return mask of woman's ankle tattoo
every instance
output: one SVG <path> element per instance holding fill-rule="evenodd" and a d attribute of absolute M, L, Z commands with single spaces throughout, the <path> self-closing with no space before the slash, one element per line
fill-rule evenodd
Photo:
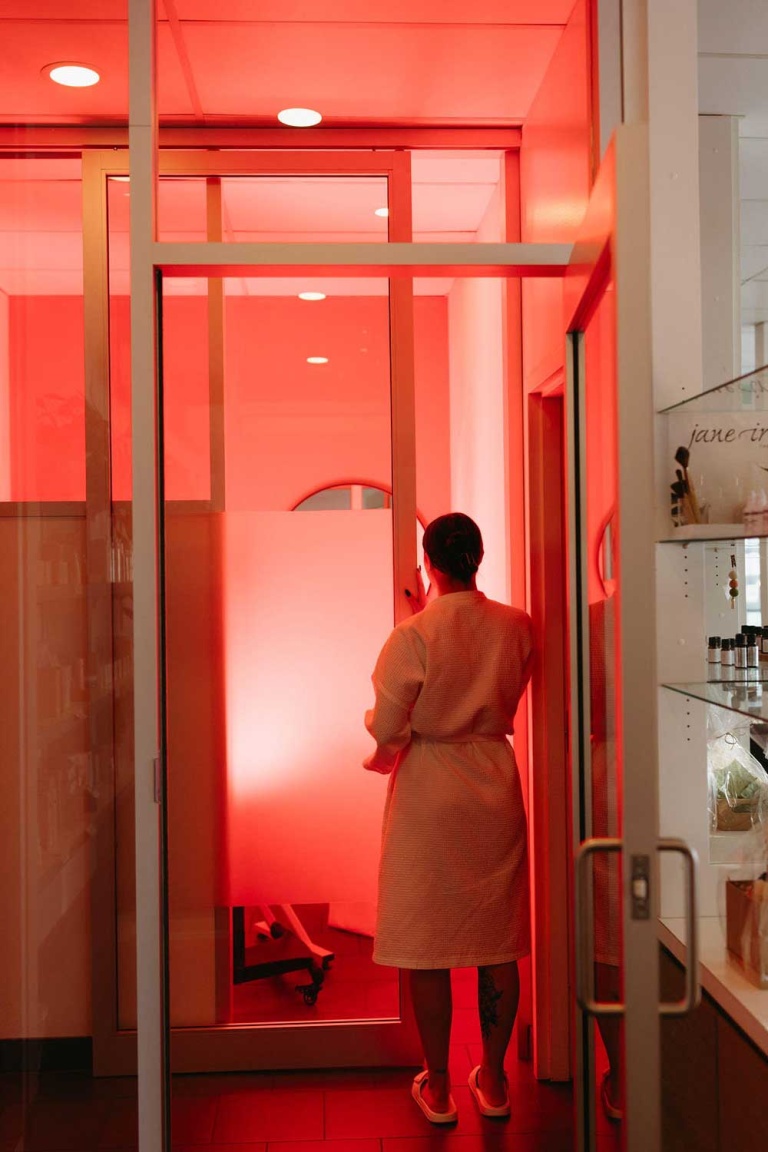
<path fill-rule="evenodd" d="M 492 1030 L 499 1022 L 498 1004 L 503 995 L 503 990 L 497 989 L 492 974 L 481 967 L 478 971 L 479 1009 L 482 1039 L 488 1039 Z"/>

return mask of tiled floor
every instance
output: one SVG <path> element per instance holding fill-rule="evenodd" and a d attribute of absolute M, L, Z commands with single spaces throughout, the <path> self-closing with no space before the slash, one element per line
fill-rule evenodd
<path fill-rule="evenodd" d="M 530 1064 L 516 1061 L 513 1042 L 508 1065 L 512 1114 L 507 1121 L 490 1120 L 479 1116 L 467 1086 L 467 1075 L 480 1058 L 481 1044 L 474 1000 L 474 975 L 456 972 L 450 1069 L 460 1116 L 456 1127 L 443 1131 L 430 1126 L 409 1096 L 414 1069 L 318 1071 L 180 1076 L 173 1081 L 172 1135 L 175 1152 L 462 1152 L 573 1152 L 572 1087 L 537 1082 Z M 93 1079 L 85 1075 L 50 1073 L 34 1081 L 0 1075 L 0 1152 L 135 1152 L 137 1145 L 137 1111 L 133 1079 Z M 619 1130 L 598 1112 L 598 1152 L 620 1152 Z"/>
<path fill-rule="evenodd" d="M 477 1054 L 475 1044 L 456 1044 L 450 1054 L 455 1095 L 460 1114 L 458 1125 L 447 1131 L 431 1127 L 410 1099 L 411 1070 L 298 1072 L 272 1074 L 187 1076 L 174 1079 L 173 1142 L 176 1152 L 432 1152 L 445 1147 L 446 1152 L 573 1152 L 571 1088 L 536 1082 L 528 1064 L 509 1063 L 512 1118 L 503 1122 L 480 1117 L 465 1083 Z M 133 1152 L 137 1145 L 136 1103 L 132 1080 L 95 1081 L 71 1075 L 51 1074 L 38 1080 L 36 1096 L 26 1102 L 19 1098 L 20 1082 L 1 1077 L 3 1104 L 0 1114 L 0 1152 Z M 603 1121 L 599 1152 L 618 1152 L 617 1133 Z"/>

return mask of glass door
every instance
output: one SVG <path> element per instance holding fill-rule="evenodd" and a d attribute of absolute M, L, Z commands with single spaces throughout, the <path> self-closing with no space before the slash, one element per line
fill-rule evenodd
<path fill-rule="evenodd" d="M 412 450 L 393 424 L 393 393 L 400 381 L 391 372 L 391 314 L 397 307 L 386 279 L 320 281 L 306 276 L 255 277 L 243 266 L 236 277 L 199 279 L 163 276 L 160 296 L 164 707 L 168 959 L 173 1072 L 413 1062 L 419 1058 L 396 972 L 371 961 L 381 816 L 387 782 L 361 768 L 371 743 L 363 724 L 375 658 L 401 611 L 397 589 L 409 584 L 395 562 L 400 503 L 415 504 Z M 404 548 L 416 549 L 412 522 Z"/>
<path fill-rule="evenodd" d="M 658 802 L 655 544 L 657 535 L 652 386 L 647 181 L 647 142 L 643 133 L 622 126 L 605 156 L 581 231 L 588 247 L 577 245 L 568 307 L 570 572 L 572 825 L 575 850 L 575 1028 L 579 1148 L 654 1152 L 661 1147 L 660 1075 L 660 1017 L 689 1013 L 696 1004 L 695 856 L 682 840 L 660 840 Z M 671 851 L 683 857 L 687 873 L 689 968 L 683 1000 L 661 1004 L 659 988 L 659 855 Z"/>
<path fill-rule="evenodd" d="M 576 890 L 576 915 L 582 924 L 576 959 L 581 1002 L 576 1032 L 582 1091 L 578 1100 L 583 1148 L 622 1148 L 627 1121 L 623 1013 L 623 860 L 621 851 L 623 826 L 622 749 L 620 737 L 621 687 L 620 585 L 617 546 L 619 536 L 615 287 L 612 281 L 604 286 L 601 297 L 585 328 L 570 339 L 572 422 L 578 461 L 578 644 L 580 673 L 575 691 L 580 741 L 578 768 L 574 773 L 574 840 L 581 854 Z"/>
<path fill-rule="evenodd" d="M 419 1050 L 398 973 L 374 965 L 371 958 L 384 782 L 361 769 L 370 744 L 363 722 L 376 655 L 393 625 L 410 611 L 404 592 L 416 568 L 412 283 L 379 277 L 341 277 L 326 266 L 256 268 L 240 261 L 208 276 L 194 270 L 158 276 L 160 621 L 162 772 L 167 1003 L 171 1072 L 415 1063 Z M 406 156 L 295 153 L 218 156 L 223 172 L 213 172 L 206 153 L 162 155 L 157 191 L 158 237 L 164 243 L 279 246 L 327 238 L 371 244 L 410 238 L 410 173 Z M 174 1121 L 183 1126 L 183 1103 L 174 1099 Z"/>

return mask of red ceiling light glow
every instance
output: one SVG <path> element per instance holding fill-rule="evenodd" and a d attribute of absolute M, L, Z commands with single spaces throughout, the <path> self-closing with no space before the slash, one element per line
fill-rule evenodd
<path fill-rule="evenodd" d="M 322 119 L 322 115 L 318 112 L 314 110 L 305 108 L 290 108 L 282 110 L 278 113 L 277 117 L 280 122 L 288 126 L 301 127 L 309 127 L 314 126 L 320 123 Z"/>
<path fill-rule="evenodd" d="M 311 356 L 307 358 L 307 364 L 318 365 L 328 364 L 328 358 L 321 356 Z"/>
<path fill-rule="evenodd" d="M 45 66 L 43 71 L 52 81 L 62 86 L 78 88 L 91 87 L 100 82 L 100 74 L 93 68 L 89 66 L 75 63 L 62 62 Z"/>

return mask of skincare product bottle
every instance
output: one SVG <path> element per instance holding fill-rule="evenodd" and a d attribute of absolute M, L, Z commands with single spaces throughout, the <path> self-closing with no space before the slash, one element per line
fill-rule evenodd
<path fill-rule="evenodd" d="M 734 640 L 727 638 L 723 638 L 721 646 L 721 665 L 723 669 L 731 670 L 734 666 L 735 657 L 734 646 Z"/>
<path fill-rule="evenodd" d="M 710 636 L 708 642 L 708 663 L 713 664 L 719 664 L 721 661 L 721 638 L 717 636 Z"/>
<path fill-rule="evenodd" d="M 746 635 L 742 632 L 735 636 L 735 669 L 746 669 L 747 665 L 747 652 Z"/>
<path fill-rule="evenodd" d="M 747 667 L 753 669 L 757 669 L 759 665 L 759 653 L 757 637 L 753 631 L 747 638 Z"/>

